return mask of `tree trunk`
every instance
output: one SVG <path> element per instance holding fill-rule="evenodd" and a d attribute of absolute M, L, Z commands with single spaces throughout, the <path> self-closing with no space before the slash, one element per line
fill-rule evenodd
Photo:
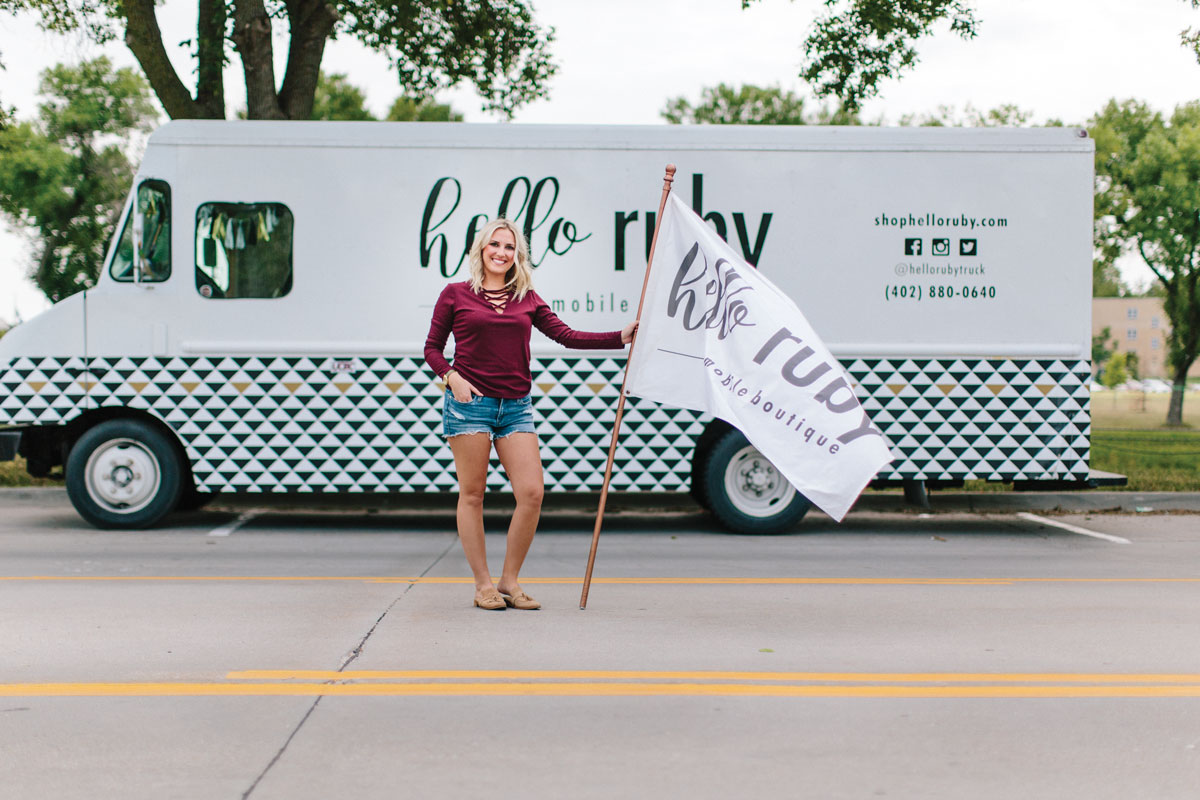
<path fill-rule="evenodd" d="M 262 0 L 237 0 L 234 10 L 234 26 L 232 38 L 243 63 L 247 97 L 247 115 L 249 119 L 286 119 L 279 102 L 275 86 L 271 21 L 266 11 Z"/>
<path fill-rule="evenodd" d="M 225 102 L 223 88 L 223 74 L 227 12 L 225 0 L 199 0 L 197 33 L 198 37 L 198 61 L 196 101 L 208 118 L 223 119 L 225 115 Z"/>
<path fill-rule="evenodd" d="M 1182 416 L 1183 402 L 1186 388 L 1189 365 L 1181 366 L 1176 365 L 1173 370 L 1173 382 L 1166 421 L 1167 427 L 1179 427 L 1183 425 Z"/>
<path fill-rule="evenodd" d="M 307 120 L 311 115 L 325 43 L 339 18 L 336 8 L 325 0 L 289 0 L 286 4 L 291 30 L 287 65 L 279 97 L 280 104 L 286 116 L 293 120 Z"/>
<path fill-rule="evenodd" d="M 120 0 L 119 13 L 126 23 L 125 42 L 138 61 L 152 88 L 171 119 L 202 118 L 212 116 L 194 100 L 171 64 L 162 42 L 162 34 L 155 17 L 154 0 Z"/>

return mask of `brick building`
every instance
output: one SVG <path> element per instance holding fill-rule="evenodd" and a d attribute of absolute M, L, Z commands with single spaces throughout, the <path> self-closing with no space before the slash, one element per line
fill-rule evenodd
<path fill-rule="evenodd" d="M 1117 351 L 1137 353 L 1139 362 L 1139 378 L 1169 378 L 1169 369 L 1166 362 L 1166 335 L 1170 329 L 1169 321 L 1163 309 L 1162 297 L 1138 297 L 1134 298 L 1093 298 L 1092 335 L 1096 336 L 1106 327 L 1110 328 L 1112 334 L 1107 347 Z M 1188 374 L 1192 376 L 1200 376 L 1200 359 Z"/>

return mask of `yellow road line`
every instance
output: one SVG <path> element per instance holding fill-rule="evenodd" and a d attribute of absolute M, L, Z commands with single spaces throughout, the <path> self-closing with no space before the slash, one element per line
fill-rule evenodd
<path fill-rule="evenodd" d="M 1027 583 L 1087 583 L 1110 584 L 1141 583 L 1200 583 L 1200 578 L 944 578 L 777 577 L 757 578 L 722 577 L 614 577 L 593 579 L 592 584 L 657 585 L 871 585 L 1000 586 Z M 178 576 L 33 575 L 29 576 L 0 576 L 0 582 L 336 582 L 467 585 L 474 583 L 470 577 L 340 576 Z M 579 585 L 583 579 L 576 577 L 523 578 L 521 583 L 532 585 Z"/>
<path fill-rule="evenodd" d="M 55 581 L 140 582 L 343 582 L 468 585 L 475 581 L 469 577 L 313 576 L 0 576 L 0 581 L 21 582 Z M 697 585 L 796 585 L 809 584 L 950 585 L 1005 585 L 1013 582 L 1008 579 L 906 578 L 745 578 L 723 577 L 654 577 L 650 578 L 594 578 L 592 584 Z M 522 584 L 560 585 L 580 585 L 582 578 L 523 578 Z"/>
<path fill-rule="evenodd" d="M 329 680 L 336 681 L 369 680 L 443 679 L 506 680 L 632 680 L 641 679 L 664 680 L 691 680 L 847 682 L 896 683 L 1119 683 L 1200 684 L 1200 674 L 1164 674 L 1142 673 L 1120 674 L 1098 673 L 879 673 L 821 672 L 696 671 L 584 670 L 364 670 L 348 671 L 300 670 L 241 670 L 229 672 L 225 677 L 230 680 Z"/>
<path fill-rule="evenodd" d="M 33 684 L 0 684 L 0 697 L 100 697 L 104 696 L 149 697 L 206 696 L 635 696 L 695 696 L 891 698 L 1177 698 L 1200 697 L 1199 685 L 1119 686 L 893 686 L 725 684 L 687 683 L 360 683 L 356 684 L 292 683 L 261 684 L 239 683 L 37 683 Z"/>

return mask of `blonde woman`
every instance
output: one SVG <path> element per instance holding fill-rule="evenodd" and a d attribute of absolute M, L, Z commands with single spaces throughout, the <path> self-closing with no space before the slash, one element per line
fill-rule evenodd
<path fill-rule="evenodd" d="M 539 603 L 522 590 L 517 578 L 536 532 L 544 490 L 544 481 L 531 404 L 530 339 L 533 326 L 558 343 L 573 349 L 618 349 L 631 342 L 638 324 L 634 321 L 620 331 L 597 333 L 575 331 L 561 321 L 533 289 L 527 242 L 519 229 L 507 219 L 496 219 L 483 228 L 469 252 L 469 280 L 446 285 L 436 304 L 424 352 L 427 363 L 447 385 L 443 410 L 443 431 L 454 456 L 459 489 L 456 524 L 465 555 L 475 578 L 475 607 L 491 610 L 541 608 Z M 490 452 L 493 446 L 513 487 L 516 505 L 508 531 L 504 564 L 499 580 L 494 584 L 487 564 L 483 520 L 483 503 Z M 456 340 L 453 366 L 445 359 L 444 350 L 450 333 Z"/>

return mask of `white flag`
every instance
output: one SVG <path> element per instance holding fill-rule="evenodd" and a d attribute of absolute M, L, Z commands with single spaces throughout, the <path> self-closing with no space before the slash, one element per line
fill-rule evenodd
<path fill-rule="evenodd" d="M 737 427 L 805 497 L 839 522 L 874 475 L 892 460 L 888 444 L 860 405 L 848 376 L 817 337 L 793 301 L 742 259 L 701 219 L 676 196 L 670 194 L 660 227 L 652 269 L 627 379 L 627 393 L 669 405 L 705 411 Z"/>

